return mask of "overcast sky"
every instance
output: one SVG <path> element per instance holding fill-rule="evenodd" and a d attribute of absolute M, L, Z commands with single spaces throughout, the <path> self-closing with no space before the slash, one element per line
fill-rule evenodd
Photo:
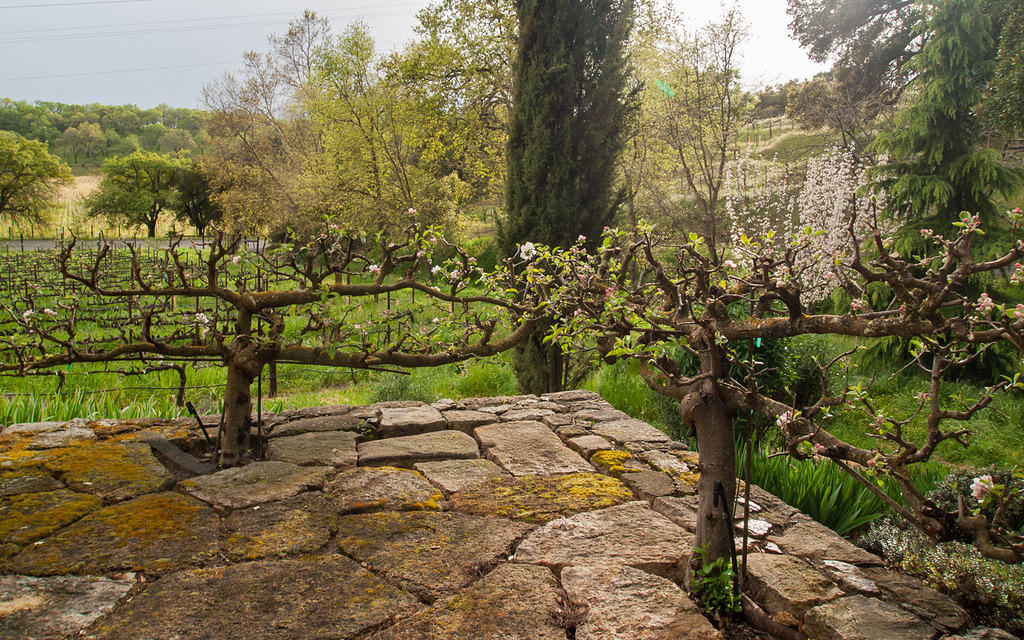
<path fill-rule="evenodd" d="M 264 50 L 269 33 L 284 33 L 289 22 L 308 7 L 329 18 L 338 27 L 360 18 L 369 25 L 381 51 L 399 48 L 412 38 L 416 12 L 430 0 L 176 0 L 0 0 L 0 96 L 29 101 L 42 100 L 76 103 L 135 104 L 144 108 L 163 103 L 181 107 L 198 107 L 200 87 L 230 69 L 238 68 L 244 50 Z M 750 25 L 751 36 L 742 65 L 745 84 L 756 86 L 810 76 L 824 67 L 810 62 L 788 34 L 784 0 L 742 0 L 738 3 Z M 673 0 L 692 28 L 717 16 L 722 10 L 717 1 Z"/>

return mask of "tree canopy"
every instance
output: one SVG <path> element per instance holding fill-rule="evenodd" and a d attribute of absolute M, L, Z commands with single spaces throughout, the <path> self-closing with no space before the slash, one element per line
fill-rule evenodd
<path fill-rule="evenodd" d="M 113 222 L 130 226 L 144 226 L 149 237 L 155 237 L 157 224 L 165 212 L 177 210 L 180 205 L 180 196 L 177 188 L 180 172 L 190 169 L 187 159 L 170 155 L 144 151 L 137 151 L 127 156 L 111 158 L 104 163 L 104 175 L 99 187 L 85 202 L 90 216 L 102 216 Z"/>
<path fill-rule="evenodd" d="M 36 224 L 45 220 L 47 209 L 53 204 L 58 186 L 72 182 L 70 170 L 66 164 L 48 151 L 46 144 L 6 131 L 0 131 L 0 219 L 8 222 Z"/>
<path fill-rule="evenodd" d="M 874 151 L 888 155 L 888 161 L 879 168 L 880 185 L 889 192 L 890 211 L 918 219 L 935 218 L 946 230 L 962 210 L 988 217 L 996 213 L 991 195 L 998 190 L 1009 196 L 1024 177 L 1023 172 L 1004 163 L 998 152 L 984 145 L 980 132 L 982 124 L 976 114 L 986 85 L 994 70 L 995 41 L 992 36 L 994 27 L 980 0 L 940 0 L 929 4 L 929 19 L 923 34 L 924 46 L 909 64 L 916 74 L 913 82 L 916 89 L 911 103 L 896 115 L 893 129 L 880 134 L 873 144 Z"/>

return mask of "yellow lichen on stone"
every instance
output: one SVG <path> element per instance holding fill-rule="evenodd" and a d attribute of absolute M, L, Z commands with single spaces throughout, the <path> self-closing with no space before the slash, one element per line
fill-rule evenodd
<path fill-rule="evenodd" d="M 62 490 L 25 494 L 0 498 L 0 543 L 24 544 L 45 537 L 74 522 L 101 506 L 101 500 L 93 496 Z"/>
<path fill-rule="evenodd" d="M 173 485 L 173 478 L 151 453 L 147 445 L 134 443 L 121 444 L 92 442 L 53 450 L 52 455 L 42 463 L 44 467 L 62 479 L 71 487 L 117 500 L 160 491 Z"/>
<path fill-rule="evenodd" d="M 202 503 L 176 493 L 149 494 L 130 501 L 98 509 L 46 539 L 43 544 L 26 546 L 9 564 L 15 572 L 30 575 L 50 575 L 72 573 L 102 573 L 115 570 L 162 572 L 180 568 L 183 564 L 201 561 L 213 556 L 218 550 L 216 514 Z"/>
<path fill-rule="evenodd" d="M 600 473 L 578 473 L 561 476 L 527 476 L 514 479 L 496 478 L 453 494 L 450 500 L 451 509 L 479 515 L 495 515 L 528 522 L 543 523 L 558 517 L 613 506 L 633 499 L 633 493 L 618 479 Z"/>
<path fill-rule="evenodd" d="M 633 499 L 633 492 L 625 485 L 619 481 L 601 474 L 572 474 L 559 479 L 556 491 L 570 496 L 577 501 L 587 501 L 593 508 L 604 508 Z"/>
<path fill-rule="evenodd" d="M 443 500 L 443 496 L 438 490 L 426 501 L 419 502 L 412 504 L 412 510 L 441 510 L 441 501 Z"/>
<path fill-rule="evenodd" d="M 626 471 L 624 463 L 634 457 L 627 451 L 607 450 L 601 450 L 592 455 L 591 460 L 594 464 L 601 468 L 607 473 L 616 477 L 620 477 L 622 473 Z"/>

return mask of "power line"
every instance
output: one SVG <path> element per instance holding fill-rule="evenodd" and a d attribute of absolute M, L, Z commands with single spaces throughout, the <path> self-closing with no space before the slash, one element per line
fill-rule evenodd
<path fill-rule="evenodd" d="M 278 12 L 251 14 L 237 14 L 196 18 L 136 22 L 132 23 L 80 25 L 68 27 L 50 27 L 31 29 L 21 29 L 11 32 L 0 32 L 0 36 L 14 36 L 26 34 L 59 31 L 98 29 L 119 29 L 123 27 L 144 27 L 154 25 L 163 25 L 239 19 L 278 17 L 296 15 L 294 11 Z M 424 0 L 407 2 L 383 3 L 372 5 L 348 7 L 344 9 L 318 10 L 317 15 L 355 12 L 360 10 L 420 6 L 424 4 Z"/>
<path fill-rule="evenodd" d="M 53 7 L 76 6 L 115 4 L 131 3 L 152 2 L 157 0 L 93 0 L 85 2 L 71 2 L 49 3 L 14 5 L 0 5 L 0 10 L 5 9 L 27 9 Z"/>
<path fill-rule="evenodd" d="M 0 44 L 34 43 L 48 41 L 75 40 L 146 35 L 170 33 L 191 32 L 269 26 L 277 25 L 278 21 L 264 21 L 253 22 L 208 24 L 204 25 L 188 24 L 177 26 L 165 26 L 123 31 L 113 30 L 78 33 L 68 33 L 38 36 L 24 36 L 19 33 L 13 37 L 5 39 L 0 39 Z M 367 13 L 352 13 L 350 9 L 324 13 L 338 13 L 371 17 L 395 15 L 403 15 L 406 11 L 379 11 Z M 141 23 L 137 25 L 159 24 L 165 25 L 169 22 L 196 22 L 201 20 L 187 20 Z M 381 5 L 381 8 L 405 6 L 417 6 L 422 3 L 401 3 L 390 5 Z"/>
<path fill-rule="evenodd" d="M 33 80 L 48 79 L 54 79 L 87 76 L 103 75 L 168 70 L 209 66 L 228 66 L 242 63 L 242 61 L 235 61 L 233 62 L 216 62 L 141 68 L 133 69 L 113 70 L 47 75 L 30 76 L 11 78 L 0 78 L 0 82 L 7 82 Z"/>

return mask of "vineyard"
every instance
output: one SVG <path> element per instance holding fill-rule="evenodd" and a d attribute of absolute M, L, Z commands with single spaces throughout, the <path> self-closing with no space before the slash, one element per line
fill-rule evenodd
<path fill-rule="evenodd" d="M 268 251 L 256 241 L 239 242 L 231 253 L 205 242 L 187 241 L 170 249 L 120 244 L 77 247 L 65 254 L 60 251 L 7 251 L 0 254 L 0 334 L 5 366 L 0 407 L 0 424 L 39 420 L 188 415 L 187 402 L 205 414 L 222 412 L 226 378 L 223 357 L 203 347 L 204 343 L 222 343 L 235 332 L 235 308 L 221 297 L 203 294 L 212 287 L 232 293 L 293 290 L 311 274 L 311 265 L 298 265 L 282 251 Z M 253 327 L 256 339 L 274 332 L 295 343 L 330 345 L 332 349 L 358 350 L 375 343 L 389 344 L 402 326 L 422 321 L 431 329 L 422 339 L 445 339 L 453 312 L 463 316 L 470 308 L 433 302 L 429 296 L 386 290 L 374 295 L 340 297 L 284 307 L 281 313 L 256 315 Z M 364 367 L 321 366 L 280 357 L 272 360 L 256 377 L 256 413 L 300 406 L 367 401 L 380 391 L 358 383 L 380 376 Z M 124 351 L 95 362 L 79 361 L 41 369 L 26 366 L 34 356 L 73 352 L 82 360 L 120 348 Z M 370 286 L 377 268 L 367 261 L 341 275 L 347 286 Z M 190 287 L 155 300 L 146 296 L 147 287 L 185 284 Z M 165 353 L 146 353 L 123 346 L 152 343 L 176 347 Z M 219 253 L 211 281 L 211 253 Z M 89 275 L 76 281 L 61 271 Z M 90 279 L 101 285 L 105 294 L 87 285 Z M 399 373 L 382 366 L 391 380 Z M 428 279 L 433 275 L 421 266 L 422 275 Z"/>

